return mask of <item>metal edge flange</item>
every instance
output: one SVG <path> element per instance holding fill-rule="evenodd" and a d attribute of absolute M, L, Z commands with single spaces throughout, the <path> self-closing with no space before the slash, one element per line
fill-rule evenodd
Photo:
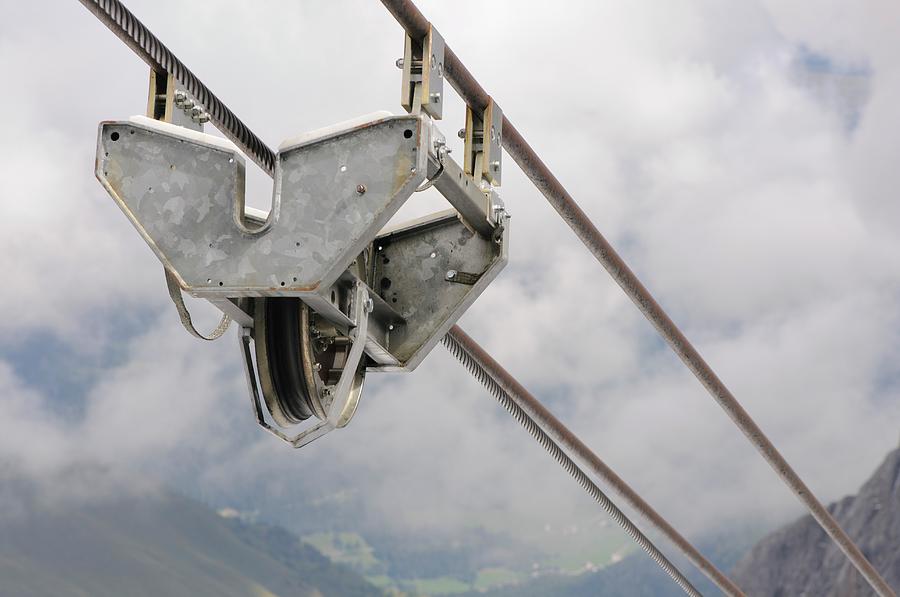
<path fill-rule="evenodd" d="M 331 394 L 332 399 L 326 406 L 328 416 L 302 431 L 293 435 L 267 421 L 264 410 L 260 387 L 253 360 L 254 330 L 243 326 L 238 337 L 243 358 L 244 370 L 251 396 L 251 404 L 258 423 L 264 429 L 295 447 L 300 448 L 333 430 L 347 425 L 357 410 L 362 388 L 362 380 L 365 370 L 363 359 L 369 315 L 374 307 L 365 284 L 359 283 L 355 289 L 353 304 L 354 327 L 347 332 L 351 340 L 351 344 L 342 373 Z"/>

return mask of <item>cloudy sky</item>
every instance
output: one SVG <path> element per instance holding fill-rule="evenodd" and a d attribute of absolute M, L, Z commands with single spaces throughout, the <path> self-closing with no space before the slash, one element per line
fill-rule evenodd
<path fill-rule="evenodd" d="M 423 2 L 419 6 L 694 342 L 805 480 L 826 501 L 854 491 L 898 440 L 900 413 L 897 258 L 900 253 L 900 143 L 900 39 L 892 29 L 900 10 L 890 2 L 789 1 Z M 8 83 L 0 116 L 0 178 L 2 182 L 0 330 L 0 467 L 42 481 L 53 494 L 60 472 L 84 463 L 164 481 L 220 506 L 245 499 L 251 485 L 259 507 L 289 511 L 293 496 L 365 495 L 365 517 L 389 527 L 448 526 L 494 515 L 540 521 L 593 515 L 595 506 L 440 347 L 412 374 L 372 375 L 352 425 L 296 452 L 254 426 L 233 331 L 217 344 L 201 343 L 183 332 L 167 296 L 159 263 L 92 176 L 97 122 L 144 113 L 147 67 L 75 0 L 28 4 L 1 0 L 0 67 Z M 462 325 L 679 528 L 695 533 L 733 522 L 798 515 L 800 505 L 512 163 L 507 159 L 502 194 L 513 216 L 510 265 L 461 321 Z M 392 65 L 402 51 L 402 31 L 375 0 L 238 2 L 131 0 L 127 5 L 270 146 L 307 130 L 384 108 L 399 113 L 399 71 Z M 251 171 L 248 202 L 265 208 L 272 192 L 267 176 Z M 442 128 L 449 138 L 463 123 L 463 106 L 448 103 Z M 439 197 L 416 198 L 406 214 L 441 208 Z M 191 303 L 210 326 L 216 315 L 207 305 Z"/>

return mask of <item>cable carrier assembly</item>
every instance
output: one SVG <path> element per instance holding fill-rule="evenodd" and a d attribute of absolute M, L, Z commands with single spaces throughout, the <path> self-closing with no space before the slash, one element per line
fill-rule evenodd
<path fill-rule="evenodd" d="M 467 111 L 465 165 L 456 164 L 435 121 L 442 116 L 443 43 L 433 31 L 422 41 L 406 37 L 405 57 L 401 59 L 404 115 L 379 112 L 285 140 L 274 155 L 274 186 L 271 210 L 267 214 L 245 206 L 245 158 L 232 142 L 201 131 L 209 117 L 191 93 L 166 72 L 151 71 L 148 116 L 100 123 L 95 175 L 161 261 L 172 296 L 186 329 L 200 338 L 215 339 L 235 320 L 241 327 L 241 350 L 258 421 L 264 427 L 298 448 L 349 422 L 357 408 L 367 371 L 413 371 L 507 263 L 509 218 L 497 193 L 501 172 L 502 112 L 492 102 L 484 112 Z M 394 213 L 416 192 L 434 186 L 453 208 L 408 223 L 386 228 Z M 180 292 L 205 299 L 222 311 L 224 320 L 210 337 L 196 332 Z"/>
<path fill-rule="evenodd" d="M 240 326 L 240 345 L 256 417 L 261 426 L 297 447 L 349 422 L 357 407 L 366 372 L 414 370 L 439 340 L 688 595 L 700 595 L 686 578 L 586 475 L 565 452 L 601 479 L 728 596 L 744 593 L 454 323 L 507 263 L 509 217 L 497 194 L 502 172 L 502 148 L 511 157 L 820 524 L 880 597 L 896 595 L 826 508 L 819 501 L 491 98 L 410 0 L 380 0 L 406 31 L 404 54 L 396 63 L 402 70 L 401 104 L 408 114 L 376 113 L 288 140 L 273 152 L 117 0 L 78 0 L 152 67 L 147 116 L 100 124 L 95 174 L 163 263 L 168 288 L 186 330 L 202 339 L 218 339 L 234 319 Z M 445 79 L 467 103 L 463 166 L 455 163 L 435 122 L 442 117 Z M 402 204 L 415 192 L 434 186 L 454 208 L 401 226 L 385 227 Z M 274 178 L 272 206 L 268 213 L 244 206 L 244 154 Z M 181 291 L 209 301 L 224 313 L 221 323 L 206 337 L 195 329 Z M 213 123 L 231 142 L 201 132 L 205 122 Z"/>

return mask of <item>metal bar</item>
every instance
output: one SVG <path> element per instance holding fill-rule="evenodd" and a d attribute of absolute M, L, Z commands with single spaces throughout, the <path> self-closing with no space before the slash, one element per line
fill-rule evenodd
<path fill-rule="evenodd" d="M 896 597 L 895 593 L 826 508 L 815 496 L 672 320 L 540 158 L 509 120 L 503 117 L 503 146 L 533 183 L 595 257 L 599 261 L 726 413 L 741 430 L 785 483 L 808 509 L 812 515 L 876 592 L 883 597 Z M 484 110 L 490 97 L 450 48 L 445 44 L 444 73 L 451 84 L 471 107 Z M 410 36 L 421 38 L 431 24 L 410 0 L 381 0 Z"/>
<path fill-rule="evenodd" d="M 214 94 L 157 38 L 118 0 L 78 0 L 153 69 L 172 74 L 203 107 L 216 127 L 271 176 L 274 172 L 275 152 L 258 137 Z"/>
<path fill-rule="evenodd" d="M 429 164 L 428 173 L 435 187 L 459 213 L 466 224 L 485 238 L 491 238 L 495 231 L 495 227 L 490 222 L 491 215 L 489 211 L 490 202 L 487 196 L 480 190 L 476 184 L 468 184 L 470 178 L 450 156 L 444 156 L 441 162 L 429 155 Z"/>
<path fill-rule="evenodd" d="M 544 430 L 521 405 L 523 395 L 518 393 L 511 394 L 483 365 L 486 361 L 501 369 L 497 363 L 458 326 L 454 326 L 442 340 L 445 346 L 485 387 L 509 412 L 601 506 L 610 516 L 688 595 L 701 595 L 683 575 L 609 498 L 590 479 Z M 512 379 L 504 370 L 507 379 Z M 738 590 L 737 595 L 744 595 Z M 566 428 L 566 433 L 571 434 Z"/>
<path fill-rule="evenodd" d="M 544 430 L 556 442 L 575 457 L 583 466 L 596 475 L 633 508 L 641 514 L 650 525 L 667 538 L 700 570 L 728 596 L 743 597 L 741 589 L 704 556 L 569 429 L 479 345 L 458 326 L 453 326 L 444 339 L 444 344 L 466 365 L 470 372 L 490 390 L 496 386 Z M 464 351 L 469 358 L 465 361 L 459 356 L 459 351 Z"/>

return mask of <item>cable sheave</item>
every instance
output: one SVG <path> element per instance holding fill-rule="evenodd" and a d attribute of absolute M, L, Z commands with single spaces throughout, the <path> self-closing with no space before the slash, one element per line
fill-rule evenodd
<path fill-rule="evenodd" d="M 441 340 L 445 347 L 501 404 L 526 430 L 576 481 L 586 491 L 594 498 L 607 513 L 659 566 L 675 582 L 689 595 L 696 596 L 701 595 L 684 576 L 633 523 L 544 431 L 481 366 L 479 361 L 465 348 L 459 327 L 455 327 Z"/>

